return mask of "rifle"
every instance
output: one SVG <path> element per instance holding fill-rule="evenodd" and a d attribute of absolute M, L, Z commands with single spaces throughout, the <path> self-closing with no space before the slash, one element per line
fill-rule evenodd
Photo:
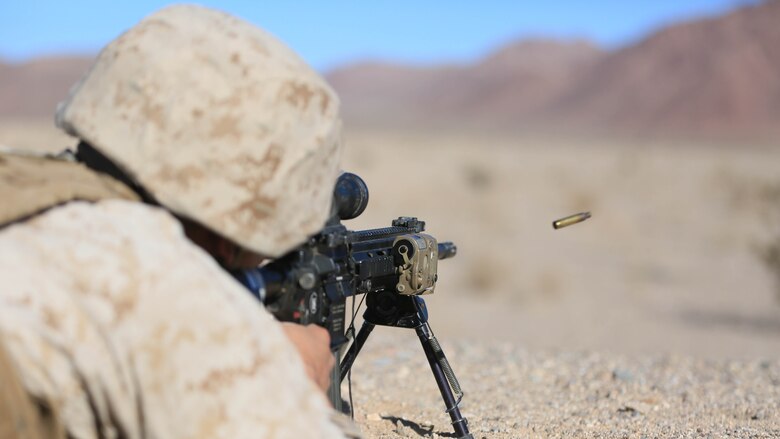
<path fill-rule="evenodd" d="M 323 229 L 305 243 L 282 257 L 259 268 L 234 273 L 235 277 L 260 299 L 277 319 L 305 324 L 313 323 L 328 329 L 331 339 L 331 346 L 336 362 L 328 395 L 335 408 L 342 411 L 340 384 L 347 375 L 372 330 L 378 325 L 414 329 L 419 338 L 458 438 L 471 439 L 467 420 L 462 416 L 459 407 L 463 392 L 454 373 L 428 323 L 428 311 L 422 295 L 433 293 L 437 279 L 437 261 L 455 256 L 458 248 L 451 242 L 438 243 L 434 237 L 424 233 L 425 223 L 413 217 L 401 217 L 393 221 L 390 227 L 350 232 L 340 221 L 357 218 L 366 208 L 368 201 L 368 187 L 360 177 L 351 173 L 343 173 L 336 183 L 330 218 Z M 366 308 L 363 325 L 342 357 L 340 354 L 349 342 L 347 331 L 354 336 L 354 326 L 346 327 L 346 298 L 364 294 Z"/>

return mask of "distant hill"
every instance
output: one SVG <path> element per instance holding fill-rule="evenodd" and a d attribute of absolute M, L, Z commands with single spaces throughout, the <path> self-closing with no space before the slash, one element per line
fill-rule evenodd
<path fill-rule="evenodd" d="M 520 116 L 524 117 L 538 113 L 550 100 L 559 95 L 579 69 L 588 68 L 604 56 L 602 51 L 586 41 L 525 40 L 507 46 L 488 56 L 478 64 L 463 66 L 409 67 L 378 63 L 362 63 L 338 69 L 328 74 L 328 79 L 337 90 L 342 99 L 345 118 L 349 122 L 373 125 L 392 124 L 422 126 L 433 124 L 485 122 L 497 117 Z"/>
<path fill-rule="evenodd" d="M 769 1 L 760 5 L 744 7 L 721 17 L 670 26 L 629 47 L 608 54 L 586 42 L 524 41 L 507 46 L 473 65 L 417 68 L 375 63 L 358 64 L 335 70 L 328 77 L 343 98 L 346 122 L 387 127 L 415 127 L 422 126 L 459 127 L 472 125 L 492 129 L 538 131 L 549 133 L 596 133 L 705 138 L 780 138 L 780 1 Z"/>
<path fill-rule="evenodd" d="M 574 134 L 586 133 L 704 138 L 758 138 L 780 140 L 780 1 L 768 1 L 759 5 L 743 7 L 720 17 L 694 21 L 666 27 L 633 45 L 609 53 L 588 42 L 539 39 L 518 41 L 499 49 L 475 63 L 466 65 L 408 66 L 377 61 L 356 63 L 333 70 L 326 76 L 340 94 L 347 125 L 399 129 L 431 127 L 460 129 L 474 127 L 495 130 L 514 130 Z M 86 57 L 43 58 L 19 65 L 0 64 L 0 117 L 52 117 L 57 104 L 87 69 L 91 60 Z"/>
<path fill-rule="evenodd" d="M 577 127 L 624 131 L 647 135 L 674 134 L 696 137 L 751 137 L 757 135 L 768 135 L 780 140 L 780 1 L 770 1 L 761 5 L 746 7 L 719 18 L 696 21 L 669 27 L 628 48 L 612 53 L 575 81 L 548 106 L 545 116 Z"/>
<path fill-rule="evenodd" d="M 42 58 L 21 64 L 11 64 L 3 63 L 0 59 L 0 117 L 47 118 L 53 118 L 57 103 L 65 98 L 70 87 L 77 82 L 90 66 L 92 58 L 84 57 L 63 57 Z"/>

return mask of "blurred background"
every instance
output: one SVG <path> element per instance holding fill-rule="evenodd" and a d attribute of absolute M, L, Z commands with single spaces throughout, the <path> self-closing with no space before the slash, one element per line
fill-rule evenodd
<path fill-rule="evenodd" d="M 371 201 L 365 214 L 347 225 L 353 228 L 381 227 L 400 215 L 422 217 L 433 236 L 458 243 L 458 257 L 440 263 L 440 283 L 428 302 L 433 326 L 441 339 L 506 340 L 535 349 L 691 354 L 708 358 L 780 356 L 780 1 L 694 0 L 650 2 L 590 1 L 526 2 L 409 2 L 206 2 L 266 28 L 293 47 L 331 82 L 342 98 L 345 132 L 344 168 L 362 175 L 371 189 Z M 166 2 L 144 1 L 129 2 L 3 2 L 0 6 L 0 145 L 51 152 L 75 144 L 53 127 L 53 111 L 105 43 Z M 551 221 L 583 210 L 594 214 L 587 222 L 554 232 Z"/>

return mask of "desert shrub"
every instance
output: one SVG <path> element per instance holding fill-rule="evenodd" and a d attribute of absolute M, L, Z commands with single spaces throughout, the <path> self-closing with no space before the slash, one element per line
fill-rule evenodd
<path fill-rule="evenodd" d="M 482 191 L 490 188 L 492 181 L 492 176 L 489 170 L 485 167 L 475 163 L 470 163 L 463 168 L 463 174 L 468 186 L 475 191 Z"/>
<path fill-rule="evenodd" d="M 770 239 L 768 243 L 763 245 L 759 250 L 759 255 L 765 266 L 774 278 L 776 286 L 776 298 L 780 303 L 780 181 L 772 184 L 766 184 L 762 186 L 759 192 L 759 197 L 765 207 L 763 214 L 768 221 L 775 226 L 774 239 Z"/>
<path fill-rule="evenodd" d="M 774 278 L 776 283 L 776 297 L 779 303 L 780 301 L 780 234 L 772 242 L 764 247 L 761 253 L 761 257 L 764 263 Z"/>

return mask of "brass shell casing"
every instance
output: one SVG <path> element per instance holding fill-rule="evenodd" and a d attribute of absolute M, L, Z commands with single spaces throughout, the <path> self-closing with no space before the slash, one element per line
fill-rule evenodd
<path fill-rule="evenodd" d="M 582 222 L 591 217 L 591 212 L 582 212 L 565 217 L 557 220 L 552 223 L 554 229 L 558 229 Z"/>

